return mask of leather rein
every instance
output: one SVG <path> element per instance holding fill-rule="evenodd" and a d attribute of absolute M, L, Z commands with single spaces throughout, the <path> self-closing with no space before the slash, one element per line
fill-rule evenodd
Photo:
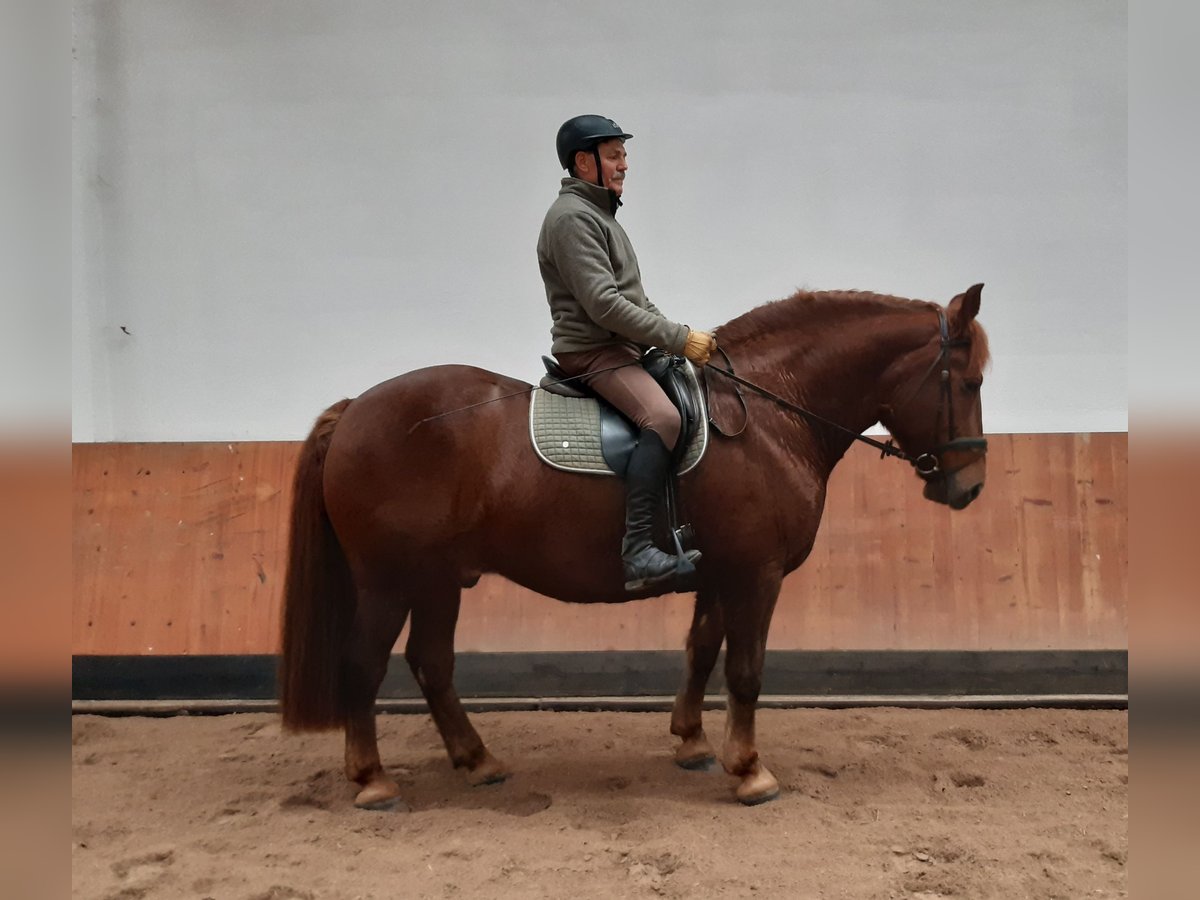
<path fill-rule="evenodd" d="M 941 387 L 937 426 L 939 431 L 944 417 L 947 424 L 948 440 L 914 457 L 895 445 L 892 439 L 881 442 L 803 408 L 734 373 L 732 361 L 722 348 L 717 348 L 729 368 L 723 369 L 710 362 L 704 368 L 718 373 L 811 422 L 815 422 L 842 432 L 881 451 L 880 459 L 891 456 L 909 463 L 920 477 L 927 481 L 945 477 L 967 466 L 975 456 L 987 454 L 987 438 L 963 438 L 954 436 L 956 431 L 950 383 L 949 358 L 952 348 L 969 344 L 966 339 L 950 339 L 945 311 L 938 307 L 940 335 L 940 352 L 916 387 L 903 403 L 896 408 L 897 413 L 917 395 L 931 376 L 941 366 L 940 379 Z M 734 432 L 725 432 L 715 422 L 709 405 L 709 424 L 716 432 L 725 437 L 736 437 L 745 430 L 749 419 L 749 411 L 741 392 L 735 387 L 745 415 L 741 428 Z M 967 452 L 971 460 L 951 469 L 943 468 L 942 457 L 948 452 Z"/>

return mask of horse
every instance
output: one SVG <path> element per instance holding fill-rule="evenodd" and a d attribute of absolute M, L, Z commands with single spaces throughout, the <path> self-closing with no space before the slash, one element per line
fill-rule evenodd
<path fill-rule="evenodd" d="M 532 385 L 475 366 L 447 365 L 414 370 L 330 406 L 317 419 L 299 453 L 295 474 L 278 677 L 283 727 L 292 732 L 344 728 L 346 777 L 357 786 L 356 807 L 381 810 L 402 804 L 400 787 L 382 767 L 376 736 L 375 699 L 405 620 L 412 620 L 404 654 L 453 763 L 473 786 L 503 781 L 510 770 L 491 754 L 468 719 L 453 684 L 454 637 L 462 590 L 492 572 L 546 596 L 570 603 L 617 603 L 648 596 L 626 594 L 620 557 L 624 507 L 621 479 L 560 471 L 538 460 L 532 448 L 527 422 Z M 677 765 L 704 768 L 717 758 L 701 724 L 705 687 L 724 641 L 727 717 L 721 761 L 742 804 L 752 805 L 778 796 L 780 786 L 756 750 L 755 722 L 768 630 L 783 577 L 804 563 L 815 542 L 831 471 L 856 438 L 878 421 L 891 433 L 886 449 L 910 461 L 928 500 L 961 510 L 978 496 L 986 478 L 980 390 L 989 354 L 986 335 L 977 321 L 982 285 L 978 284 L 942 304 L 858 291 L 803 292 L 759 306 L 715 329 L 721 352 L 702 371 L 710 393 L 710 417 L 718 430 L 699 465 L 679 480 L 679 502 L 693 526 L 695 547 L 702 552 L 695 577 L 695 611 L 686 641 L 686 670 L 670 717 Z"/>

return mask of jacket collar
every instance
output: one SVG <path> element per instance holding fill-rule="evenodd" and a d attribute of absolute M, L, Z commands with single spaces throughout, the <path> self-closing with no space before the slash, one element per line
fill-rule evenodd
<path fill-rule="evenodd" d="M 603 211 L 615 216 L 616 211 L 622 204 L 620 199 L 612 190 L 572 177 L 564 177 L 561 183 L 560 195 L 573 194 L 581 197 Z"/>

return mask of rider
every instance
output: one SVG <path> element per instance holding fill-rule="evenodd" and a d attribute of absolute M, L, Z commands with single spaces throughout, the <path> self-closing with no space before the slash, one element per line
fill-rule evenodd
<path fill-rule="evenodd" d="M 628 166 L 624 143 L 632 137 L 610 119 L 592 114 L 571 118 L 560 127 L 556 141 L 558 160 L 569 176 L 562 179 L 559 195 L 547 212 L 537 243 L 538 260 L 552 316 L 552 352 L 567 376 L 589 375 L 581 380 L 630 419 L 641 431 L 626 472 L 626 531 L 621 551 L 628 592 L 661 585 L 671 579 L 680 559 L 655 547 L 652 536 L 653 517 L 661 497 L 672 452 L 680 436 L 680 414 L 654 379 L 638 363 L 644 350 L 653 345 L 702 365 L 717 346 L 714 336 L 668 320 L 645 295 L 635 254 L 627 234 L 615 218 Z M 686 557 L 694 562 L 699 552 L 690 550 Z"/>

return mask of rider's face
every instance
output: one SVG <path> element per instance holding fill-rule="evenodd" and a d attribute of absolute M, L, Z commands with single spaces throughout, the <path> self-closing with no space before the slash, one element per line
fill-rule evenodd
<path fill-rule="evenodd" d="M 618 196 L 622 194 L 625 175 L 628 168 L 627 157 L 623 141 L 619 139 L 612 139 L 601 143 L 598 147 L 604 184 Z M 576 158 L 576 171 L 579 178 L 596 184 L 595 158 L 591 152 L 580 152 Z"/>

